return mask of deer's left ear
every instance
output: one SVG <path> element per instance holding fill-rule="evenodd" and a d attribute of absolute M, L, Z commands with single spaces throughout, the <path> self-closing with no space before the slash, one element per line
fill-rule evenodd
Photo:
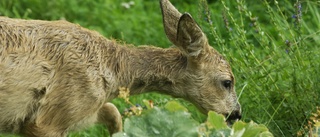
<path fill-rule="evenodd" d="M 180 18 L 178 23 L 177 34 L 177 46 L 189 57 L 195 57 L 199 56 L 200 53 L 204 52 L 208 45 L 207 39 L 205 35 L 202 31 L 201 29 L 189 13 L 184 13 Z"/>

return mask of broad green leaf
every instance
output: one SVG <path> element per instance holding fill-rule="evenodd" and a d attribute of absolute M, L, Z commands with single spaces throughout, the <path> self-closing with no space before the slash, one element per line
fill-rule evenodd
<path fill-rule="evenodd" d="M 245 128 L 240 129 L 242 130 L 235 131 L 233 130 L 234 131 L 230 134 L 232 134 L 231 137 L 242 137 L 245 131 Z"/>
<path fill-rule="evenodd" d="M 243 137 L 251 137 L 256 136 L 260 135 L 258 136 L 262 135 L 262 133 L 267 132 L 269 132 L 267 128 L 265 128 L 267 127 L 261 124 L 257 124 L 251 121 L 252 122 L 247 123 L 246 130 L 243 135 Z M 266 135 L 268 134 L 263 134 L 265 135 Z M 265 136 L 268 137 L 270 136 Z"/>
<path fill-rule="evenodd" d="M 209 129 L 214 129 L 218 130 L 220 129 L 224 129 L 228 128 L 227 124 L 226 124 L 224 116 L 215 112 L 211 111 L 209 111 L 208 115 L 207 122 Z"/>
<path fill-rule="evenodd" d="M 176 101 L 170 101 L 166 103 L 165 108 L 168 110 L 172 112 L 177 111 L 188 111 L 187 108 L 186 108 Z"/>
<path fill-rule="evenodd" d="M 257 124 L 253 122 L 245 123 L 241 121 L 236 121 L 232 127 L 233 132 L 232 137 L 256 137 L 254 136 L 263 137 L 271 137 L 273 136 L 264 125 L 260 124 Z"/>
<path fill-rule="evenodd" d="M 238 132 L 239 130 L 239 132 L 243 130 L 244 128 L 245 130 L 246 125 L 247 124 L 242 121 L 239 121 L 235 122 L 232 126 L 232 130 L 233 128 L 234 132 Z"/>
<path fill-rule="evenodd" d="M 161 109 L 156 107 L 154 108 L 146 111 L 146 112 L 139 116 L 133 116 L 126 119 L 124 123 L 124 133 L 129 136 L 132 137 L 181 137 L 185 136 L 192 137 L 197 137 L 198 135 L 198 129 L 199 123 L 192 119 L 190 113 L 189 113 L 182 111 L 178 111 L 172 112 L 165 109 Z"/>
<path fill-rule="evenodd" d="M 145 121 L 143 117 L 133 116 L 133 117 L 125 119 L 124 124 L 124 130 L 127 135 L 131 137 L 131 136 L 133 137 L 138 136 L 142 137 L 146 137 L 149 135 L 146 133 L 147 125 L 143 123 L 145 122 Z"/>
<path fill-rule="evenodd" d="M 273 137 L 272 133 L 268 131 L 269 132 L 264 132 L 259 134 L 259 137 Z"/>
<path fill-rule="evenodd" d="M 219 130 L 212 130 L 210 134 L 209 133 L 209 137 L 229 137 L 231 133 L 231 130 L 229 129 L 221 129 Z"/>

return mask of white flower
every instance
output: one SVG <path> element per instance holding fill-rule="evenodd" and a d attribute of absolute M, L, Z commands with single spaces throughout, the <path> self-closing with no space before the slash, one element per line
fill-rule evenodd
<path fill-rule="evenodd" d="M 127 9 L 128 9 L 135 4 L 134 1 L 131 1 L 127 2 L 122 2 L 121 5 L 122 6 Z"/>

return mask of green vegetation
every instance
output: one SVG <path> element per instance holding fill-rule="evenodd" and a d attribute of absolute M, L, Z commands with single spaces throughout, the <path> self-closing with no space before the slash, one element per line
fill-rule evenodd
<path fill-rule="evenodd" d="M 266 126 L 274 136 L 286 136 L 307 135 L 311 129 L 308 120 L 320 105 L 320 70 L 320 33 L 320 3 L 316 1 L 281 0 L 261 0 L 257 1 L 249 0 L 236 0 L 232 1 L 222 0 L 202 0 L 196 1 L 188 0 L 184 1 L 170 0 L 181 12 L 189 11 L 200 25 L 210 39 L 210 44 L 227 58 L 232 66 L 237 81 L 236 86 L 239 100 L 242 105 L 243 121 L 247 122 L 252 121 Z M 112 37 L 136 45 L 154 45 L 162 47 L 170 47 L 170 42 L 166 39 L 163 29 L 160 9 L 158 0 L 132 0 L 133 4 L 128 0 L 57 0 L 53 1 L 35 0 L 1 0 L 0 5 L 0 15 L 19 18 L 53 20 L 64 19 L 81 25 L 87 28 L 98 31 L 108 38 Z M 166 96 L 153 93 L 130 97 L 130 101 L 135 104 L 143 104 L 143 99 L 153 100 L 155 106 L 164 106 L 169 100 L 178 100 L 183 106 L 187 107 L 192 118 L 201 124 L 207 119 L 204 115 L 199 113 L 190 103 Z M 71 134 L 70 136 L 99 136 L 106 135 L 107 131 L 102 126 L 95 126 L 85 131 Z M 112 102 L 117 105 L 121 113 L 130 106 L 120 99 L 116 99 Z"/>
<path fill-rule="evenodd" d="M 174 101 L 169 101 L 165 106 L 160 108 L 156 107 L 143 111 L 142 115 L 136 116 L 132 116 L 126 119 L 124 123 L 124 132 L 115 134 L 114 137 L 164 137 L 176 136 L 195 137 L 218 137 L 229 136 L 233 137 L 246 136 L 250 137 L 255 136 L 272 137 L 272 135 L 264 125 L 259 125 L 252 122 L 246 123 L 239 121 L 235 122 L 231 128 L 228 127 L 226 123 L 223 115 L 213 112 L 209 112 L 208 115 L 207 121 L 201 124 L 193 119 L 189 118 L 192 117 L 185 107 L 181 106 L 178 102 Z"/>

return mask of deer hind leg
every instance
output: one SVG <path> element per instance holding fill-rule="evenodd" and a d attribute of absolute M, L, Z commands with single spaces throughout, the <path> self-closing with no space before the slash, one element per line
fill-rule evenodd
<path fill-rule="evenodd" d="M 111 103 L 105 103 L 100 109 L 98 115 L 98 123 L 103 124 L 107 127 L 110 134 L 111 135 L 118 132 L 122 131 L 122 119 L 121 115 L 116 107 L 116 106 Z"/>
<path fill-rule="evenodd" d="M 67 135 L 68 131 L 73 130 L 80 129 L 85 127 L 96 122 L 98 113 L 103 104 L 105 100 L 105 93 L 102 91 L 96 91 L 90 88 L 91 87 L 90 83 L 85 76 L 81 76 L 81 73 L 77 73 L 75 76 L 71 76 L 65 75 L 69 77 L 67 78 L 63 77 L 63 75 L 57 75 L 58 78 L 54 81 L 52 85 L 47 88 L 48 89 L 47 93 L 40 101 L 40 105 L 34 121 L 26 125 L 24 132 L 27 136 L 48 137 L 63 137 Z"/>

